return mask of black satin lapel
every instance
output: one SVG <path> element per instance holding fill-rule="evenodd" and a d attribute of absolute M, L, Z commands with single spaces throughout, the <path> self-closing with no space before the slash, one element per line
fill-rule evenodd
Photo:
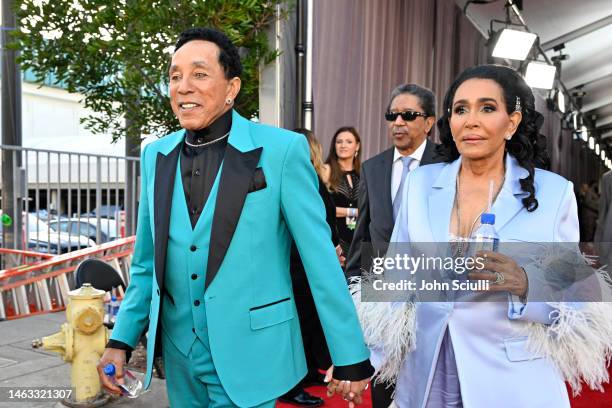
<path fill-rule="evenodd" d="M 160 290 L 163 288 L 170 220 L 170 213 L 172 201 L 174 184 L 177 170 L 177 164 L 182 144 L 179 143 L 168 155 L 158 154 L 156 160 L 156 166 L 154 186 L 154 215 L 155 237 L 154 251 L 155 257 L 155 267 L 157 282 Z"/>
<path fill-rule="evenodd" d="M 227 252 L 241 214 L 248 190 L 262 151 L 262 147 L 243 153 L 228 143 L 226 150 L 221 172 L 213 219 L 206 276 L 205 289 L 209 287 L 220 267 Z"/>

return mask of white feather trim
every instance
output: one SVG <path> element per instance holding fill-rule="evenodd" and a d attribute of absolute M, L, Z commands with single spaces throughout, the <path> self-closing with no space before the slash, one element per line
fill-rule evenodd
<path fill-rule="evenodd" d="M 528 348 L 552 361 L 559 370 L 564 380 L 570 384 L 574 395 L 578 395 L 582 389 L 582 380 L 592 389 L 596 389 L 603 392 L 602 383 L 608 383 L 608 367 L 612 353 L 612 303 L 587 303 L 581 308 L 562 303 L 550 304 L 557 309 L 553 313 L 554 324 L 548 326 L 537 323 L 529 323 L 526 329 L 528 337 Z"/>
<path fill-rule="evenodd" d="M 368 346 L 380 349 L 383 354 L 383 361 L 376 374 L 376 383 L 384 383 L 391 384 L 395 383 L 402 365 L 408 353 L 414 350 L 416 346 L 415 322 L 416 314 L 414 303 L 408 302 L 404 303 L 382 302 L 361 302 L 361 279 L 357 278 L 352 281 L 350 288 L 364 334 L 364 338 Z"/>
<path fill-rule="evenodd" d="M 602 384 L 609 382 L 608 367 L 612 357 L 612 303 L 602 302 L 574 303 L 551 302 L 548 304 L 556 309 L 552 314 L 553 323 L 549 325 L 531 322 L 527 323 L 524 329 L 528 338 L 528 348 L 534 352 L 545 357 L 554 363 L 565 381 L 571 385 L 574 396 L 580 393 L 583 381 L 592 389 L 603 391 Z M 383 362 L 377 373 L 377 383 L 394 383 L 405 360 L 410 352 L 416 349 L 416 305 L 411 302 L 400 303 L 386 302 L 361 302 L 361 279 L 357 278 L 352 281 L 350 288 L 364 334 L 365 341 L 371 347 L 383 350 Z M 602 300 L 612 300 L 612 283 L 604 268 L 595 271 L 602 290 Z M 560 258 L 549 253 L 533 262 L 544 271 L 558 270 Z M 592 259 L 584 258 L 588 264 L 592 264 Z M 575 262 L 576 257 L 570 263 Z"/>
<path fill-rule="evenodd" d="M 560 276 L 566 281 L 568 272 L 574 275 L 576 280 L 583 271 L 587 285 L 591 290 L 597 286 L 600 291 L 593 299 L 601 301 L 576 303 L 546 302 L 555 309 L 551 314 L 552 324 L 546 325 L 530 322 L 525 328 L 528 339 L 528 349 L 552 361 L 558 369 L 564 380 L 570 384 L 574 395 L 579 395 L 584 381 L 590 388 L 603 392 L 602 384 L 609 382 L 608 368 L 612 355 L 612 303 L 605 302 L 612 299 L 612 282 L 607 272 L 603 267 L 597 270 L 592 268 L 595 262 L 595 258 L 583 254 L 578 250 L 569 251 L 562 247 L 550 250 L 534 259 L 534 265 L 549 278 Z"/>

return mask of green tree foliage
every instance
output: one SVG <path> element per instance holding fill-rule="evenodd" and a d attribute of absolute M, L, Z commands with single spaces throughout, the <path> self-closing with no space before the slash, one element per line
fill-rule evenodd
<path fill-rule="evenodd" d="M 239 48 L 243 65 L 242 88 L 236 103 L 236 109 L 248 118 L 258 113 L 259 65 L 271 62 L 277 55 L 277 51 L 269 49 L 265 29 L 277 19 L 276 8 L 282 1 L 240 0 L 16 0 L 16 15 L 20 23 L 20 30 L 14 33 L 14 47 L 20 50 L 22 68 L 32 70 L 41 83 L 50 76 L 69 91 L 84 94 L 84 105 L 96 113 L 81 120 L 93 133 L 110 133 L 115 140 L 128 134 L 149 134 L 161 136 L 180 127 L 170 108 L 168 94 L 168 78 L 167 69 L 174 43 L 180 32 L 189 27 L 214 27 L 226 33 Z"/>

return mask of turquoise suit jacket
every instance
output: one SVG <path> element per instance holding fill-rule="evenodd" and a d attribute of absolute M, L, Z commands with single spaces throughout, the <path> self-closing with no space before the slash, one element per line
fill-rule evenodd
<path fill-rule="evenodd" d="M 249 121 L 234 112 L 232 126 L 218 181 L 205 276 L 204 307 L 214 365 L 225 391 L 238 406 L 252 406 L 271 400 L 286 392 L 306 374 L 306 366 L 289 271 L 291 239 L 295 240 L 302 259 L 333 362 L 336 367 L 335 378 L 353 380 L 369 377 L 372 371 L 358 319 L 330 237 L 323 204 L 318 193 L 317 176 L 310 162 L 308 144 L 302 135 Z M 111 338 L 135 347 L 142 332 L 148 327 L 146 388 L 150 384 L 153 356 L 160 317 L 160 305 L 164 292 L 164 272 L 171 259 L 166 259 L 170 211 L 178 157 L 185 133 L 182 129 L 144 147 L 141 158 L 141 190 L 136 241 L 131 270 L 131 279 Z M 255 191 L 251 189 L 256 168 L 262 168 L 266 187 Z"/>
<path fill-rule="evenodd" d="M 565 383 L 553 363 L 528 349 L 525 329 L 532 322 L 550 324 L 555 309 L 537 295 L 535 286 L 531 284 L 526 303 L 506 292 L 489 295 L 488 301 L 468 302 L 422 302 L 416 304 L 416 349 L 409 354 L 403 363 L 396 385 L 395 403 L 399 408 L 415 408 L 428 407 L 428 397 L 442 340 L 447 329 L 451 337 L 460 384 L 463 406 L 512 408 L 519 407 L 570 407 Z M 535 189 L 539 207 L 534 212 L 527 212 L 521 200 L 527 194 L 521 189 L 520 180 L 529 174 L 509 153 L 505 159 L 505 181 L 491 211 L 496 215 L 495 227 L 500 239 L 500 253 L 505 245 L 511 250 L 517 245 L 537 252 L 543 248 L 543 243 L 561 242 L 578 243 L 579 239 L 577 208 L 572 183 L 557 174 L 539 169 L 535 169 Z M 449 228 L 456 187 L 456 180 L 461 163 L 460 158 L 453 162 L 422 166 L 410 172 L 404 186 L 402 204 L 390 242 L 449 242 Z M 537 282 L 542 271 L 522 261 L 526 259 L 514 258 L 526 271 L 530 282 Z M 375 363 L 382 357 L 380 349 L 374 347 L 372 359 Z"/>

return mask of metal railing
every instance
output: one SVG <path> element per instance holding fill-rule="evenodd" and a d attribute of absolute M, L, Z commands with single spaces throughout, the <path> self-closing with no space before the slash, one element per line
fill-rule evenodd
<path fill-rule="evenodd" d="M 64 309 L 68 303 L 68 292 L 76 288 L 75 270 L 80 263 L 87 259 L 96 258 L 111 264 L 128 286 L 130 280 L 129 269 L 133 252 L 135 237 L 131 237 L 120 239 L 91 248 L 86 248 L 69 254 L 50 256 L 41 253 L 43 260 L 0 271 L 0 320 L 21 318 L 35 314 L 54 312 Z M 31 258 L 35 257 L 34 253 L 0 248 L 0 254 L 8 252 L 22 252 L 22 255 Z M 123 291 L 119 289 L 119 294 L 123 296 Z"/>
<path fill-rule="evenodd" d="M 139 184 L 138 180 L 139 158 L 102 155 L 77 152 L 39 149 L 18 146 L 0 145 L 2 160 L 12 164 L 12 175 L 0 179 L 12 180 L 12 185 L 3 196 L 7 203 L 0 202 L 0 208 L 13 222 L 9 225 L 8 218 L 4 216 L 5 226 L 0 225 L 0 247 L 14 249 L 60 254 L 135 234 L 137 205 Z M 8 267 L 7 258 L 3 257 L 1 266 Z M 131 221 L 126 226 L 125 219 Z M 125 202 L 133 203 L 126 207 Z"/>

